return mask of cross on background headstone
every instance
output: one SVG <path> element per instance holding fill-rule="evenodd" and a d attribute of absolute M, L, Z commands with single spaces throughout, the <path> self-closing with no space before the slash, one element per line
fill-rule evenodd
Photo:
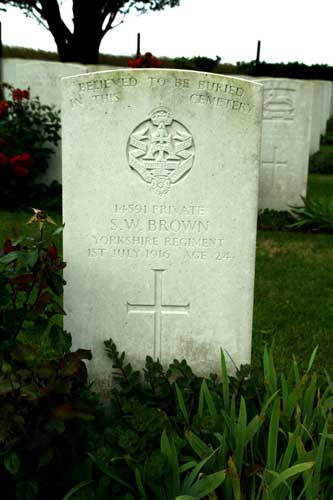
<path fill-rule="evenodd" d="M 271 167 L 272 174 L 271 179 L 272 179 L 271 184 L 271 186 L 274 186 L 276 173 L 276 169 L 281 167 L 285 167 L 289 164 L 288 163 L 287 161 L 278 161 L 277 158 L 277 152 L 278 148 L 275 146 L 273 150 L 273 157 L 272 161 L 262 161 L 262 167 L 266 167 L 267 166 Z"/>
<path fill-rule="evenodd" d="M 127 301 L 127 312 L 130 314 L 145 314 L 149 313 L 154 315 L 154 334 L 153 355 L 154 359 L 158 358 L 161 360 L 162 351 L 161 347 L 162 333 L 162 314 L 188 314 L 189 310 L 190 304 L 182 305 L 177 305 L 173 304 L 167 305 L 163 304 L 162 295 L 162 274 L 166 269 L 153 269 L 154 275 L 154 304 L 132 304 Z"/>

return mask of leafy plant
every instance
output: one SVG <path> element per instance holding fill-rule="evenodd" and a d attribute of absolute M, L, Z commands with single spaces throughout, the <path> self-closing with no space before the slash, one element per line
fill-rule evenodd
<path fill-rule="evenodd" d="M 333 198 L 325 198 L 318 200 L 308 197 L 306 198 L 302 197 L 302 200 L 305 206 L 290 206 L 292 214 L 297 221 L 287 227 L 293 229 L 303 229 L 307 230 L 333 232 Z"/>
<path fill-rule="evenodd" d="M 70 353 L 71 337 L 59 324 L 59 317 L 64 314 L 61 303 L 63 281 L 61 273 L 64 265 L 59 256 L 53 238 L 62 231 L 61 227 L 49 234 L 45 225 L 53 222 L 44 211 L 35 209 L 35 213 L 29 222 L 38 224 L 39 238 L 18 237 L 14 240 L 6 239 L 0 259 L 0 467 L 2 493 L 6 499 L 30 500 L 47 498 L 57 500 L 68 482 L 79 479 L 81 472 L 81 461 L 85 460 L 87 427 L 96 413 L 97 398 L 91 393 L 87 383 L 87 370 L 83 360 L 91 359 L 90 351 L 80 350 Z M 49 491 L 52 472 L 58 478 L 53 484 L 53 492 Z M 65 460 L 71 461 L 71 467 L 68 471 L 62 467 Z"/>
<path fill-rule="evenodd" d="M 276 374 L 271 348 L 264 351 L 262 379 L 257 379 L 246 366 L 237 371 L 235 376 L 228 375 L 225 358 L 221 352 L 221 374 L 219 380 L 213 375 L 206 379 L 196 377 L 185 363 L 174 361 L 166 371 L 147 356 L 143 377 L 126 362 L 124 353 L 119 354 L 112 340 L 105 342 L 108 354 L 113 361 L 117 387 L 113 389 L 107 428 L 103 432 L 98 447 L 88 455 L 103 477 L 93 483 L 77 485 L 78 491 L 85 491 L 88 499 L 110 494 L 116 499 L 137 499 L 153 500 L 215 498 L 261 500 L 311 500 L 318 498 L 330 500 L 332 492 L 330 478 L 332 463 L 332 430 L 333 386 L 329 378 L 324 386 L 312 371 L 317 348 L 313 353 L 306 370 L 302 372 L 294 359 L 289 375 Z M 156 380 L 160 381 L 168 398 L 162 398 L 164 409 L 156 408 Z M 108 481 L 108 485 L 102 494 L 101 481 Z M 76 498 L 74 487 L 70 498 Z M 160 422 L 154 427 L 154 417 Z"/>
<path fill-rule="evenodd" d="M 0 101 L 0 185 L 1 205 L 5 208 L 11 208 L 21 205 L 25 205 L 31 200 L 30 193 L 30 188 L 37 177 L 47 169 L 48 161 L 53 153 L 53 146 L 59 142 L 60 138 L 59 132 L 60 128 L 60 112 L 51 106 L 41 104 L 39 97 L 31 98 L 29 90 L 15 89 L 8 84 L 3 83 L 2 87 L 6 89 L 9 95 L 7 99 Z"/>
<path fill-rule="evenodd" d="M 293 219 L 292 215 L 287 211 L 278 211 L 270 209 L 259 210 L 258 217 L 258 230 L 287 230 L 288 224 L 292 223 Z"/>

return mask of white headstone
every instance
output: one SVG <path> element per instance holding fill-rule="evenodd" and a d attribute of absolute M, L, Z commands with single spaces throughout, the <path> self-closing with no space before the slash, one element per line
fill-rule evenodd
<path fill-rule="evenodd" d="M 321 80 L 317 81 L 320 83 L 321 89 L 321 131 L 320 129 L 321 135 L 325 135 L 327 127 L 327 121 L 329 117 L 329 113 L 330 103 L 329 103 L 331 95 L 331 86 L 329 81 Z"/>
<path fill-rule="evenodd" d="M 63 193 L 65 230 L 64 239 L 64 257 L 67 262 L 65 295 L 66 329 L 72 332 L 76 345 L 93 350 L 92 376 L 108 383 L 112 367 L 104 352 L 103 341 L 111 337 L 121 351 L 125 350 L 133 364 L 141 367 L 147 354 L 168 363 L 175 358 L 185 358 L 200 374 L 219 369 L 219 347 L 227 350 L 237 365 L 250 361 L 257 206 L 258 165 L 260 144 L 262 101 L 262 86 L 255 83 L 200 72 L 150 69 L 144 70 L 123 70 L 89 74 L 63 80 Z"/>
<path fill-rule="evenodd" d="M 313 86 L 313 97 L 312 112 L 311 131 L 310 150 L 310 154 L 313 154 L 319 151 L 320 147 L 321 132 L 322 124 L 322 87 L 320 81 L 316 80 L 312 80 Z"/>
<path fill-rule="evenodd" d="M 3 80 L 8 83 L 17 88 L 24 89 L 30 88 L 30 92 L 33 97 L 38 96 L 42 104 L 53 105 L 60 111 L 61 105 L 61 78 L 86 72 L 86 68 L 84 65 L 46 61 L 17 59 L 3 59 Z M 42 181 L 49 183 L 54 180 L 61 182 L 62 177 L 61 172 L 61 144 L 59 144 L 51 158 L 47 172 L 41 178 Z"/>
<path fill-rule="evenodd" d="M 264 97 L 261 159 L 259 197 L 259 209 L 288 210 L 291 205 L 302 205 L 301 197 L 306 195 L 310 141 L 313 87 L 311 83 L 307 81 L 284 79 L 272 79 L 268 78 L 259 80 L 264 86 Z"/>

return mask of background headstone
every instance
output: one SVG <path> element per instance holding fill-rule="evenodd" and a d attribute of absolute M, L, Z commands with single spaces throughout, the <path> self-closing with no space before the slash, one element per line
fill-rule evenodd
<path fill-rule="evenodd" d="M 264 86 L 264 94 L 263 117 L 259 194 L 259 209 L 288 210 L 290 206 L 302 204 L 301 196 L 306 196 L 310 143 L 313 89 L 312 83 L 308 81 L 285 79 L 272 79 L 268 78 L 259 80 Z"/>
<path fill-rule="evenodd" d="M 84 73 L 87 71 L 85 65 L 35 60 L 29 61 L 22 59 L 3 59 L 3 80 L 8 83 L 17 88 L 24 89 L 30 88 L 31 95 L 39 97 L 42 104 L 53 105 L 60 111 L 61 106 L 61 78 L 67 76 Z M 59 144 L 51 158 L 47 172 L 41 176 L 40 180 L 47 183 L 55 180 L 61 183 L 62 178 L 61 171 L 61 142 Z"/>
<path fill-rule="evenodd" d="M 201 72 L 150 69 L 146 70 L 123 70 L 89 74 L 63 79 L 63 215 L 66 226 L 64 234 L 64 258 L 67 262 L 65 295 L 66 327 L 72 334 L 76 346 L 92 349 L 94 358 L 91 367 L 91 376 L 108 385 L 111 375 L 111 364 L 105 355 L 103 341 L 112 337 L 121 352 L 125 350 L 134 366 L 142 366 L 147 354 L 168 363 L 175 358 L 185 358 L 199 374 L 219 370 L 220 348 L 226 349 L 237 365 L 250 361 L 257 207 L 262 101 L 262 86 L 256 83 Z"/>
<path fill-rule="evenodd" d="M 312 80 L 313 88 L 313 95 L 312 114 L 311 129 L 310 150 L 310 154 L 314 154 L 320 150 L 320 144 L 322 124 L 322 88 L 321 83 L 317 80 Z"/>

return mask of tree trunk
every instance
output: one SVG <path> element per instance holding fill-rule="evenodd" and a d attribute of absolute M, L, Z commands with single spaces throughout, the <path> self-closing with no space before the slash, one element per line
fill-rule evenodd
<path fill-rule="evenodd" d="M 72 35 L 65 45 L 61 42 L 59 44 L 56 40 L 58 50 L 59 58 L 62 62 L 69 62 L 85 64 L 98 64 L 99 58 L 99 52 L 100 40 L 94 40 L 88 35 L 83 34 L 82 36 Z"/>
<path fill-rule="evenodd" d="M 73 16 L 74 32 L 71 33 L 61 18 L 59 7 L 58 0 L 41 0 L 43 10 L 42 14 L 47 23 L 56 43 L 60 60 L 64 62 L 73 62 L 85 64 L 98 64 L 99 54 L 99 47 L 104 34 L 102 29 L 104 18 L 95 1 L 81 0 L 73 0 Z"/>

